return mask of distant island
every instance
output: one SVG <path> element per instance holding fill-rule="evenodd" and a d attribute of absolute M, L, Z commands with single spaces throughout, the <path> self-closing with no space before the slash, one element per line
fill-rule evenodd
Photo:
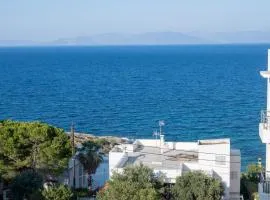
<path fill-rule="evenodd" d="M 269 32 L 253 31 L 226 32 L 205 33 L 199 32 L 182 33 L 180 32 L 171 32 L 151 32 L 136 34 L 112 33 L 107 33 L 88 36 L 81 36 L 70 38 L 61 38 L 46 42 L 35 41 L 27 40 L 0 40 L 0 46 L 89 46 L 112 45 L 177 45 L 200 44 L 247 44 L 266 43 L 270 43 L 270 36 Z"/>

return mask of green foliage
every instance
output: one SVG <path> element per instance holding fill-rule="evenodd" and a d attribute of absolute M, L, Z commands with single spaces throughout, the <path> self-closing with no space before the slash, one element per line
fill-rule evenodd
<path fill-rule="evenodd" d="M 177 177 L 175 186 L 172 189 L 172 194 L 175 200 L 206 200 L 204 199 L 211 200 L 218 200 L 222 199 L 222 195 L 224 190 L 220 181 L 216 179 L 210 177 L 201 172 L 190 172 L 180 177 Z"/>
<path fill-rule="evenodd" d="M 248 165 L 247 170 L 245 174 L 247 179 L 252 182 L 257 183 L 261 182 L 260 181 L 260 175 L 263 170 L 262 166 L 261 166 L 257 164 L 251 163 L 253 164 Z"/>
<path fill-rule="evenodd" d="M 42 194 L 42 195 L 44 198 L 44 200 L 71 200 L 73 196 L 71 189 L 64 185 L 57 185 L 59 186 L 54 186 L 50 187 L 47 189 L 43 189 Z"/>
<path fill-rule="evenodd" d="M 10 179 L 13 177 L 19 172 L 26 169 L 34 169 L 44 173 L 59 174 L 66 167 L 71 154 L 71 146 L 68 137 L 62 129 L 56 128 L 47 124 L 38 122 L 20 122 L 7 120 L 0 122 L 0 172 L 4 179 Z"/>
<path fill-rule="evenodd" d="M 33 171 L 27 170 L 29 171 L 25 171 L 18 175 L 14 178 L 11 184 L 11 190 L 14 197 L 14 199 L 19 200 L 26 198 L 28 199 L 29 198 L 36 192 L 40 189 L 42 188 L 42 183 L 43 181 L 41 175 Z"/>
<path fill-rule="evenodd" d="M 248 165 L 246 172 L 242 173 L 241 177 L 240 192 L 244 197 L 244 199 L 253 199 L 254 194 L 258 192 L 258 184 L 260 181 L 260 175 L 262 171 L 264 171 L 263 167 L 260 165 L 252 163 L 253 164 Z"/>
<path fill-rule="evenodd" d="M 153 200 L 157 200 L 161 199 L 160 191 L 163 185 L 162 179 L 154 175 L 152 169 L 142 165 L 137 166 L 129 167 L 124 169 L 123 173 L 119 174 L 118 173 L 114 173 L 110 182 L 109 180 L 108 188 L 98 193 L 98 200 Z"/>
<path fill-rule="evenodd" d="M 100 145 L 92 141 L 87 141 L 82 144 L 82 147 L 77 150 L 78 154 L 79 152 L 78 157 L 80 162 L 83 166 L 85 170 L 89 175 L 88 182 L 89 189 L 92 190 L 91 185 L 92 187 L 92 179 L 91 174 L 93 174 L 97 171 L 96 170 L 103 160 L 103 154 L 100 150 Z"/>
<path fill-rule="evenodd" d="M 76 195 L 74 196 L 82 197 L 86 197 L 90 196 L 90 193 L 88 189 L 84 188 L 77 188 L 72 192 Z"/>
<path fill-rule="evenodd" d="M 117 144 L 115 140 L 111 138 L 95 138 L 93 141 L 98 145 L 99 145 L 103 153 L 107 154 L 107 152 L 108 154 L 110 150 Z"/>
<path fill-rule="evenodd" d="M 100 146 L 94 142 L 92 141 L 88 141 L 83 143 L 81 148 L 78 149 L 78 157 L 81 163 L 86 171 L 91 174 L 95 173 L 95 172 L 99 165 L 103 160 L 103 153 L 98 150 L 100 150 Z"/>

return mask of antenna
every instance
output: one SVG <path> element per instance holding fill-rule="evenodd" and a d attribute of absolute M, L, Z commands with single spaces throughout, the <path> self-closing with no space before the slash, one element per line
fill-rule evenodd
<path fill-rule="evenodd" d="M 159 131 L 160 141 L 160 146 L 161 154 L 163 154 L 164 142 L 164 135 L 162 133 L 162 127 L 166 125 L 165 124 L 164 120 L 159 120 L 159 125 L 160 133 Z"/>
<path fill-rule="evenodd" d="M 155 137 L 156 143 L 156 147 L 157 145 L 157 138 L 159 134 L 157 130 L 156 129 L 153 133 L 153 136 Z"/>
<path fill-rule="evenodd" d="M 164 120 L 159 120 L 159 125 L 160 131 L 159 135 L 162 135 L 162 127 L 166 125 L 165 124 Z"/>

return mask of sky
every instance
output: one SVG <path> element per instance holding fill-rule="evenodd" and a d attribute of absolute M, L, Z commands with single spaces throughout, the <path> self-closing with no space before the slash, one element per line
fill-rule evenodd
<path fill-rule="evenodd" d="M 226 32 L 249 31 L 270 31 L 270 0 L 264 0 L 257 1 L 253 0 L 164 0 L 0 0 L 0 40 L 23 40 L 46 41 L 62 38 L 66 38 L 82 36 L 88 36 L 105 33 L 136 33 L 169 31 L 186 33 L 191 32 Z"/>

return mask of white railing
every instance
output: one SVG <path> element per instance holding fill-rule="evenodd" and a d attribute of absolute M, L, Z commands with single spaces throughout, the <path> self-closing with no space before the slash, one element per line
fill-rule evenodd
<path fill-rule="evenodd" d="M 260 193 L 265 193 L 270 194 L 270 181 L 263 181 L 265 182 L 261 182 L 257 185 L 259 186 L 258 191 Z"/>

